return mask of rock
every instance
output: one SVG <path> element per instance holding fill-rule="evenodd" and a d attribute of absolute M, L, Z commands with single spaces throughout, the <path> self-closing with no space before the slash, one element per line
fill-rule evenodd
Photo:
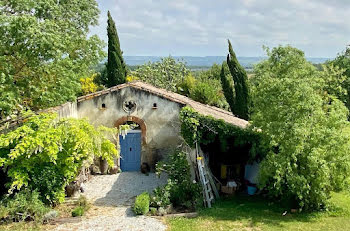
<path fill-rule="evenodd" d="M 71 182 L 69 185 L 66 186 L 65 190 L 68 197 L 71 197 L 75 195 L 75 193 L 79 191 L 80 190 L 80 186 L 78 185 L 76 181 Z"/>
<path fill-rule="evenodd" d="M 173 211 L 173 205 L 171 204 L 166 207 L 166 212 L 167 214 L 171 214 Z"/>
<path fill-rule="evenodd" d="M 160 207 L 159 209 L 158 207 L 158 211 L 157 215 L 159 216 L 163 216 L 167 214 L 166 210 L 162 207 Z"/>
<path fill-rule="evenodd" d="M 51 212 L 46 213 L 43 217 L 43 222 L 45 223 L 49 222 L 49 221 L 54 219 L 54 218 L 58 217 L 58 212 L 54 210 L 49 211 Z"/>
<path fill-rule="evenodd" d="M 119 168 L 117 166 L 115 166 L 111 168 L 110 167 L 109 174 L 114 174 L 118 173 Z"/>
<path fill-rule="evenodd" d="M 94 164 L 90 166 L 90 171 L 92 175 L 100 174 L 100 171 L 98 166 Z"/>

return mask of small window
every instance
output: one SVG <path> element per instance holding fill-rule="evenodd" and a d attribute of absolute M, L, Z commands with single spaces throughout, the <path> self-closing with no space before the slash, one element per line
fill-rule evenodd
<path fill-rule="evenodd" d="M 102 103 L 101 108 L 103 109 L 107 108 L 106 107 L 105 103 Z"/>
<path fill-rule="evenodd" d="M 157 109 L 157 103 L 153 103 L 153 107 L 151 108 L 156 109 Z"/>

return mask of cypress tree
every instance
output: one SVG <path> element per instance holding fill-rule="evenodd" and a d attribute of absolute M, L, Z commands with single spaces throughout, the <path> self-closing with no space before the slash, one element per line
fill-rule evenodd
<path fill-rule="evenodd" d="M 227 63 L 225 62 L 223 62 L 221 70 L 220 77 L 222 87 L 225 98 L 229 105 L 232 112 L 233 112 L 234 108 L 235 101 L 235 97 L 232 83 L 227 79 L 226 73 L 228 72 L 227 67 Z"/>
<path fill-rule="evenodd" d="M 229 49 L 229 53 L 227 56 L 227 63 L 234 82 L 235 93 L 234 102 L 234 108 L 231 107 L 232 113 L 243 119 L 247 120 L 249 119 L 250 101 L 250 94 L 249 90 L 247 73 L 238 61 L 236 55 L 233 50 L 232 45 L 228 39 Z M 230 99 L 225 98 L 229 101 Z"/>
<path fill-rule="evenodd" d="M 108 23 L 107 29 L 108 39 L 108 60 L 106 66 L 106 73 L 105 84 L 107 87 L 111 87 L 116 85 L 121 84 L 126 82 L 126 73 L 127 75 L 125 63 L 122 56 L 122 52 L 120 48 L 120 44 L 115 23 L 112 18 L 109 11 L 108 12 L 108 19 L 107 23 Z"/>

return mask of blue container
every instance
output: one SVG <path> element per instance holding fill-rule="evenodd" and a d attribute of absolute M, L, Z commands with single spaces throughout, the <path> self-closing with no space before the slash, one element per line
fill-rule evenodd
<path fill-rule="evenodd" d="M 247 186 L 247 191 L 248 195 L 254 195 L 256 193 L 257 189 L 256 187 L 252 186 Z"/>

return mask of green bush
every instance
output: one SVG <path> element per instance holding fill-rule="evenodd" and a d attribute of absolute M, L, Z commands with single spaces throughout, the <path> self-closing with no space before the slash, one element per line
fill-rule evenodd
<path fill-rule="evenodd" d="M 39 192 L 35 191 L 24 190 L 17 193 L 12 197 L 9 196 L 2 200 L 0 207 L 0 219 L 10 220 L 17 221 L 31 220 L 38 221 L 42 221 L 44 215 L 50 211 L 50 208 L 46 206 L 39 198 Z"/>
<path fill-rule="evenodd" d="M 29 117 L 23 125 L 8 133 L 0 135 L 0 168 L 8 168 L 7 174 L 10 180 L 8 183 L 10 192 L 20 189 L 26 185 L 30 190 L 38 190 L 41 200 L 47 204 L 54 205 L 64 201 L 65 193 L 65 186 L 71 182 L 78 174 L 84 162 L 92 162 L 94 157 L 104 157 L 112 167 L 114 163 L 114 157 L 119 156 L 114 144 L 108 138 L 117 131 L 103 127 L 96 128 L 84 119 L 76 119 L 70 118 L 58 119 L 57 114 L 49 113 L 47 114 L 43 113 L 39 115 L 28 115 Z"/>
<path fill-rule="evenodd" d="M 79 216 L 83 216 L 86 211 L 89 210 L 90 206 L 89 202 L 88 202 L 86 197 L 82 195 L 81 195 L 75 203 L 77 207 L 72 211 L 72 216 L 75 217 Z"/>
<path fill-rule="evenodd" d="M 7 218 L 9 214 L 8 210 L 4 205 L 0 205 L 0 220 L 5 219 Z"/>
<path fill-rule="evenodd" d="M 188 97 L 192 96 L 191 95 L 191 92 L 195 85 L 196 85 L 197 81 L 192 75 L 193 74 L 190 74 L 184 78 L 177 86 L 177 93 L 184 95 Z"/>
<path fill-rule="evenodd" d="M 153 216 L 157 215 L 157 208 L 152 207 L 151 209 L 150 207 L 150 214 Z"/>
<path fill-rule="evenodd" d="M 212 105 L 219 101 L 217 91 L 214 86 L 211 85 L 210 82 L 204 82 L 200 81 L 192 88 L 190 96 L 193 100 L 206 104 Z"/>
<path fill-rule="evenodd" d="M 72 216 L 74 217 L 83 216 L 85 212 L 85 211 L 84 207 L 80 206 L 76 207 L 72 212 Z"/>
<path fill-rule="evenodd" d="M 158 208 L 161 207 L 165 208 L 166 207 L 171 204 L 170 197 L 170 189 L 169 185 L 164 186 L 166 187 L 158 187 L 153 191 L 153 195 L 151 196 L 150 205 L 150 206 Z"/>
<path fill-rule="evenodd" d="M 145 215 L 149 210 L 150 201 L 150 197 L 149 193 L 145 192 L 136 197 L 135 203 L 133 209 L 134 212 L 138 215 Z"/>
<path fill-rule="evenodd" d="M 89 209 L 90 205 L 86 197 L 82 195 L 81 194 L 77 201 L 77 205 L 81 207 L 85 208 L 85 210 Z"/>
<path fill-rule="evenodd" d="M 189 208 L 194 208 L 200 204 L 201 204 L 202 200 L 201 186 L 196 182 L 192 182 L 191 179 L 190 166 L 187 160 L 186 153 L 178 151 L 175 151 L 169 158 L 169 162 L 158 162 L 156 165 L 156 170 L 157 174 L 161 174 L 162 171 L 168 174 L 168 183 L 163 188 L 159 188 L 154 191 L 154 193 L 159 203 L 158 207 L 162 207 L 167 204 L 167 196 L 169 195 L 170 202 L 175 206 Z M 163 193 L 163 196 L 160 194 Z"/>

